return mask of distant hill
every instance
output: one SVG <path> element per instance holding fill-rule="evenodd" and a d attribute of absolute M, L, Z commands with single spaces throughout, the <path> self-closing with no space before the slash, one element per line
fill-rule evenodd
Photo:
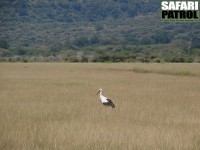
<path fill-rule="evenodd" d="M 162 61 L 175 62 L 190 62 L 199 61 L 200 55 L 200 23 L 168 23 L 160 21 L 160 0 L 143 0 L 139 1 L 133 0 L 46 0 L 42 1 L 36 0 L 2 0 L 0 6 L 0 56 L 3 57 L 11 57 L 16 55 L 34 57 L 42 56 L 46 57 L 53 56 L 60 56 L 67 61 L 112 61 L 116 62 L 121 61 L 138 61 L 147 62 L 151 61 L 158 62 Z"/>

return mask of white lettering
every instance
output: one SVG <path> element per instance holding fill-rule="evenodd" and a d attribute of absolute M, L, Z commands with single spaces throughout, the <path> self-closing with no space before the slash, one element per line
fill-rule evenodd
<path fill-rule="evenodd" d="M 187 4 L 186 2 L 182 2 L 180 10 L 187 10 L 188 9 Z"/>
<path fill-rule="evenodd" d="M 176 10 L 179 10 L 182 3 L 179 1 L 177 1 L 176 4 Z"/>
<path fill-rule="evenodd" d="M 162 5 L 161 9 L 164 10 L 199 10 L 199 6 L 198 3 L 199 5 L 198 1 L 168 1 L 170 2 L 166 1 L 164 1 L 160 4 Z"/>
<path fill-rule="evenodd" d="M 168 10 L 168 2 L 167 1 L 163 1 L 161 4 L 162 6 L 162 10 Z"/>
<path fill-rule="evenodd" d="M 195 10 L 199 10 L 198 1 L 195 1 Z"/>
<path fill-rule="evenodd" d="M 176 2 L 169 2 L 169 9 L 167 10 L 176 10 L 175 3 Z"/>
<path fill-rule="evenodd" d="M 194 2 L 188 1 L 188 10 L 194 10 Z"/>

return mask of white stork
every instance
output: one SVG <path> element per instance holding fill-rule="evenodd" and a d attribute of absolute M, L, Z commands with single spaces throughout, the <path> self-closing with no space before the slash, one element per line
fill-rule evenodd
<path fill-rule="evenodd" d="M 113 108 L 115 108 L 115 105 L 113 103 L 111 99 L 109 99 L 102 95 L 102 91 L 104 90 L 100 89 L 99 89 L 98 93 L 96 95 L 100 93 L 100 99 L 103 105 L 110 106 Z"/>

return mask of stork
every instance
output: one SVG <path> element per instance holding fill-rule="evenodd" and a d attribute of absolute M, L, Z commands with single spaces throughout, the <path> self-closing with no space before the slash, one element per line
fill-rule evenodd
<path fill-rule="evenodd" d="M 108 106 L 112 106 L 110 107 L 115 108 L 115 106 L 112 101 L 113 100 L 109 99 L 102 95 L 102 91 L 104 90 L 100 89 L 99 89 L 98 93 L 96 95 L 100 93 L 100 99 L 103 105 Z"/>

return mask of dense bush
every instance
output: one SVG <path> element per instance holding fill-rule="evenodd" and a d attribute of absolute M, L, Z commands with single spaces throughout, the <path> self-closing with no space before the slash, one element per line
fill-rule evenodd
<path fill-rule="evenodd" d="M 8 42 L 3 39 L 0 39 L 0 48 L 3 48 L 8 49 L 9 47 L 9 46 Z"/>

